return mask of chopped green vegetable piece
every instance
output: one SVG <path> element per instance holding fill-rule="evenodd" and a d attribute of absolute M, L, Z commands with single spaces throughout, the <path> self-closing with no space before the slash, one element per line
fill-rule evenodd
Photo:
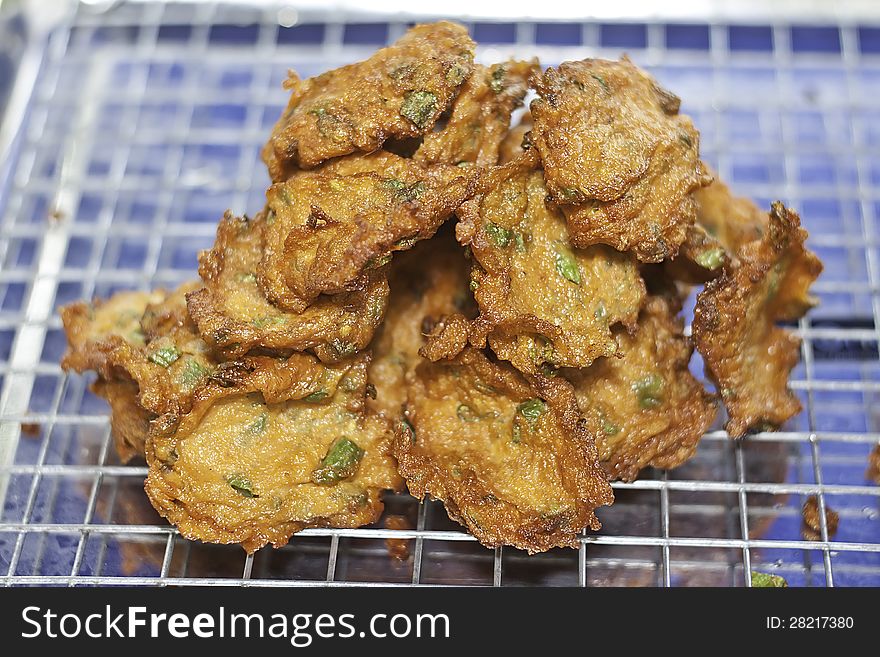
<path fill-rule="evenodd" d="M 256 282 L 256 277 L 254 273 L 248 272 L 250 273 L 241 273 L 236 276 L 236 281 L 244 283 L 252 283 Z"/>
<path fill-rule="evenodd" d="M 263 411 L 255 421 L 245 427 L 244 432 L 250 435 L 256 435 L 262 433 L 266 429 L 268 418 L 268 413 L 264 412 Z"/>
<path fill-rule="evenodd" d="M 467 422 L 474 422 L 480 420 L 482 417 L 471 408 L 465 404 L 460 404 L 457 408 L 457 415 L 460 420 Z"/>
<path fill-rule="evenodd" d="M 765 588 L 781 588 L 788 587 L 787 581 L 782 576 L 752 571 L 751 574 L 751 581 L 752 587 Z"/>
<path fill-rule="evenodd" d="M 498 66 L 491 75 L 490 88 L 495 94 L 499 94 L 505 87 L 504 83 L 504 79 L 506 71 L 504 66 Z"/>
<path fill-rule="evenodd" d="M 210 369 L 201 364 L 198 360 L 192 358 L 187 360 L 183 371 L 180 376 L 180 381 L 182 385 L 188 388 L 193 386 L 210 372 Z"/>
<path fill-rule="evenodd" d="M 571 254 L 564 251 L 558 250 L 556 257 L 556 268 L 559 274 L 576 285 L 580 285 L 581 281 L 581 274 L 577 263 L 575 259 Z"/>
<path fill-rule="evenodd" d="M 610 90 L 609 86 L 605 80 L 605 79 L 600 76 L 591 73 L 591 77 L 598 81 L 605 91 L 609 91 Z"/>
<path fill-rule="evenodd" d="M 546 409 L 546 403 L 542 400 L 537 398 L 533 398 L 520 403 L 517 407 L 517 412 L 523 416 L 529 422 L 530 426 L 534 425 Z"/>
<path fill-rule="evenodd" d="M 599 301 L 594 312 L 594 317 L 597 319 L 604 319 L 607 315 L 607 310 L 603 302 Z"/>
<path fill-rule="evenodd" d="M 716 248 L 699 253 L 695 259 L 698 264 L 705 269 L 712 270 L 716 269 L 723 264 L 724 258 L 724 250 L 721 248 Z"/>
<path fill-rule="evenodd" d="M 266 316 L 253 319 L 251 324 L 256 328 L 263 328 L 267 326 L 284 324 L 286 320 L 283 316 L 280 315 L 276 316 Z"/>
<path fill-rule="evenodd" d="M 679 135 L 680 142 L 681 141 L 689 148 L 690 148 L 694 145 L 689 135 L 683 133 Z"/>
<path fill-rule="evenodd" d="M 407 419 L 401 417 L 401 426 L 405 433 L 409 436 L 410 440 L 413 444 L 416 442 L 416 433 L 414 428 Z"/>
<path fill-rule="evenodd" d="M 662 403 L 662 395 L 664 384 L 663 378 L 656 374 L 652 374 L 632 385 L 642 409 L 647 409 L 655 408 Z"/>
<path fill-rule="evenodd" d="M 512 237 L 512 233 L 511 231 L 489 221 L 486 226 L 486 233 L 498 247 L 503 248 L 508 246 Z"/>
<path fill-rule="evenodd" d="M 413 91 L 406 94 L 400 110 L 400 114 L 414 123 L 417 127 L 421 129 L 425 127 L 431 119 L 436 109 L 437 99 L 435 95 L 428 91 L 420 90 L 422 91 Z"/>
<path fill-rule="evenodd" d="M 321 389 L 310 394 L 303 398 L 303 401 L 311 403 L 321 401 L 326 398 L 328 394 L 326 390 Z"/>
<path fill-rule="evenodd" d="M 360 461 L 364 455 L 364 451 L 348 438 L 343 437 L 336 440 L 331 446 L 323 460 L 321 466 L 312 473 L 312 483 L 326 485 L 333 484 L 354 474 Z"/>
<path fill-rule="evenodd" d="M 417 241 L 417 236 L 413 236 L 402 238 L 395 242 L 395 247 L 401 250 L 406 250 L 412 248 L 418 240 Z"/>
<path fill-rule="evenodd" d="M 621 428 L 614 423 L 607 419 L 604 413 L 600 413 L 601 424 L 603 432 L 608 436 L 615 435 L 620 432 Z"/>
<path fill-rule="evenodd" d="M 446 76 L 446 80 L 452 84 L 458 85 L 464 80 L 466 72 L 461 66 L 455 65 L 447 71 Z"/>
<path fill-rule="evenodd" d="M 479 282 L 476 280 L 472 279 L 469 284 L 469 289 L 472 291 L 476 291 L 479 287 Z"/>
<path fill-rule="evenodd" d="M 382 267 L 390 262 L 392 257 L 390 253 L 370 259 L 367 263 L 367 268 L 376 269 Z"/>
<path fill-rule="evenodd" d="M 240 474 L 231 474 L 226 477 L 226 480 L 229 485 L 241 495 L 248 498 L 254 498 L 259 496 L 254 491 L 254 487 L 248 478 Z"/>
<path fill-rule="evenodd" d="M 402 181 L 395 179 L 386 179 L 382 184 L 387 188 L 393 190 L 397 199 L 404 201 L 412 201 L 419 198 L 425 190 L 424 182 L 418 181 L 408 186 Z"/>
<path fill-rule="evenodd" d="M 179 359 L 181 355 L 180 351 L 173 345 L 169 345 L 159 349 L 148 356 L 149 361 L 167 368 L 173 363 Z"/>
<path fill-rule="evenodd" d="M 512 442 L 518 445 L 521 441 L 521 428 L 520 424 L 515 421 L 512 430 Z"/>

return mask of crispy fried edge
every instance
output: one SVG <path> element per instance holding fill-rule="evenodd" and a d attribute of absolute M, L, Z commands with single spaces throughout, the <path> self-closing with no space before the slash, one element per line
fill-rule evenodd
<path fill-rule="evenodd" d="M 697 298 L 693 323 L 693 337 L 698 351 L 704 359 L 708 375 L 719 389 L 729 416 L 726 428 L 731 437 L 740 438 L 751 429 L 768 425 L 779 426 L 802 410 L 800 402 L 788 387 L 777 391 L 775 402 L 771 408 L 762 396 L 757 397 L 748 390 L 733 389 L 731 377 L 724 375 L 729 363 L 734 362 L 733 372 L 739 372 L 738 354 L 729 354 L 730 350 L 748 336 L 751 327 L 745 309 L 741 315 L 735 310 L 757 303 L 750 299 L 755 294 L 764 296 L 763 282 L 774 267 L 794 249 L 793 257 L 799 258 L 790 264 L 779 284 L 779 290 L 770 302 L 759 297 L 757 313 L 763 313 L 768 326 L 766 333 L 759 336 L 774 346 L 773 357 L 788 375 L 798 361 L 800 340 L 789 331 L 775 325 L 776 321 L 798 319 L 815 301 L 807 295 L 808 286 L 822 271 L 821 261 L 803 246 L 809 233 L 801 227 L 798 215 L 777 201 L 772 205 L 768 230 L 764 237 L 743 247 L 737 264 L 724 269 L 719 277 L 709 282 Z M 759 411 L 747 411 L 751 406 L 758 406 Z M 740 379 L 749 375 L 740 371 Z"/>
<path fill-rule="evenodd" d="M 594 512 L 597 507 L 612 504 L 613 494 L 604 471 L 599 464 L 594 440 L 580 416 L 572 388 L 543 377 L 535 378 L 535 390 L 514 370 L 491 363 L 482 352 L 469 347 L 456 358 L 456 363 L 479 370 L 482 379 L 490 381 L 493 387 L 521 399 L 534 398 L 536 391 L 548 401 L 561 428 L 562 438 L 587 466 L 584 471 L 572 473 L 592 492 L 589 499 L 584 499 L 570 525 L 581 528 L 566 533 L 560 525 L 560 519 L 555 520 L 520 511 L 515 505 L 494 498 L 491 488 L 471 473 L 457 481 L 433 463 L 429 454 L 413 452 L 409 426 L 401 422 L 396 425 L 393 452 L 398 461 L 399 470 L 406 480 L 411 494 L 422 500 L 428 494 L 443 501 L 450 518 L 465 526 L 486 547 L 512 545 L 532 553 L 545 551 L 554 547 L 578 547 L 577 533 L 586 526 L 597 531 L 601 526 Z M 468 520 L 467 508 L 490 508 L 493 515 L 500 520 L 495 528 L 481 527 Z M 414 417 L 409 408 L 408 419 Z M 488 499 L 494 499 L 490 506 Z"/>

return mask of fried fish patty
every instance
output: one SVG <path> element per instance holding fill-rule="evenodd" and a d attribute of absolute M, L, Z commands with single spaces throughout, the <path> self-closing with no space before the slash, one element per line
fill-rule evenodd
<path fill-rule="evenodd" d="M 216 360 L 190 320 L 186 311 L 185 294 L 195 287 L 196 283 L 187 283 L 172 292 L 159 291 L 149 294 L 138 292 L 119 292 L 105 302 L 99 301 L 89 304 L 80 302 L 61 308 L 61 314 L 68 340 L 68 350 L 62 361 L 62 367 L 80 372 L 94 369 L 105 381 L 133 381 L 138 387 L 138 404 L 149 413 L 160 414 L 188 406 L 193 391 L 216 366 Z M 146 335 L 140 319 L 152 313 L 164 315 L 164 330 Z"/>
<path fill-rule="evenodd" d="M 624 57 L 618 62 L 594 59 L 564 63 L 532 78 L 539 97 L 530 104 L 534 123 L 530 138 L 541 156 L 550 193 L 566 214 L 573 244 L 580 247 L 604 243 L 622 251 L 631 251 L 643 262 L 659 262 L 675 255 L 696 217 L 696 206 L 692 192 L 711 181 L 699 157 L 699 134 L 688 117 L 679 113 L 680 100 Z"/>
<path fill-rule="evenodd" d="M 449 516 L 465 526 L 481 543 L 489 547 L 509 545 L 535 553 L 559 546 L 577 547 L 577 534 L 586 527 L 599 528 L 594 509 L 612 503 L 613 495 L 605 473 L 597 461 L 596 446 L 571 408 L 563 409 L 540 398 L 522 375 L 507 365 L 492 363 L 482 352 L 468 347 L 455 360 L 419 364 L 410 380 L 406 421 L 397 424 L 393 450 L 411 493 L 421 499 L 428 494 L 444 502 Z"/>
<path fill-rule="evenodd" d="M 250 220 L 227 213 L 218 226 L 217 237 L 213 248 L 200 254 L 199 273 L 205 286 L 187 296 L 188 309 L 201 334 L 208 343 L 226 358 L 235 358 L 258 348 L 284 354 L 296 351 L 313 351 L 322 361 L 333 362 L 343 359 L 367 346 L 381 321 L 387 304 L 388 286 L 384 271 L 379 269 L 364 276 L 358 288 L 341 295 L 320 297 L 300 314 L 286 312 L 272 305 L 263 295 L 256 280 L 262 254 L 263 234 L 272 215 L 263 213 Z"/>
<path fill-rule="evenodd" d="M 216 361 L 197 333 L 186 312 L 185 294 L 196 286 L 189 282 L 170 292 L 160 290 L 150 293 L 123 290 L 105 301 L 97 300 L 90 304 L 79 302 L 60 309 L 68 341 L 68 349 L 62 361 L 62 367 L 80 372 L 93 369 L 100 376 L 92 387 L 93 392 L 107 400 L 111 407 L 111 425 L 116 449 L 123 462 L 142 454 L 147 426 L 159 414 L 189 408 L 194 390 L 216 365 Z"/>
<path fill-rule="evenodd" d="M 372 409 L 395 421 L 401 418 L 406 400 L 406 375 L 423 360 L 419 353 L 427 337 L 446 316 L 464 312 L 470 319 L 476 315 L 475 303 L 468 287 L 470 267 L 461 248 L 450 231 L 442 230 L 435 238 L 418 244 L 412 250 L 402 254 L 390 264 L 389 280 L 391 291 L 385 318 L 371 346 L 373 357 L 369 367 L 369 381 L 376 389 L 376 397 L 367 402 Z"/>
<path fill-rule="evenodd" d="M 479 172 L 445 164 L 421 165 L 413 160 L 383 151 L 364 156 L 352 156 L 329 163 L 318 170 L 297 173 L 285 182 L 275 184 L 267 192 L 268 206 L 274 219 L 266 224 L 258 281 L 266 297 L 276 306 L 301 313 L 321 294 L 339 294 L 360 286 L 366 274 L 388 262 L 393 252 L 409 249 L 418 241 L 431 237 L 461 203 L 474 192 Z"/>
<path fill-rule="evenodd" d="M 726 268 L 719 277 L 709 282 L 698 296 L 693 323 L 693 335 L 697 349 L 704 359 L 708 374 L 718 388 L 729 416 L 726 428 L 731 437 L 741 437 L 749 430 L 777 427 L 801 411 L 801 404 L 788 387 L 788 376 L 797 361 L 800 341 L 787 330 L 776 326 L 776 322 L 798 319 L 816 302 L 808 293 L 809 287 L 822 271 L 822 265 L 816 256 L 804 247 L 808 232 L 801 228 L 798 215 L 777 202 L 772 205 L 767 231 L 762 238 L 749 243 L 740 249 L 738 261 Z"/>
<path fill-rule="evenodd" d="M 472 328 L 472 343 L 481 348 L 487 340 L 497 355 L 524 372 L 534 373 L 546 367 L 586 367 L 598 357 L 613 355 L 618 347 L 610 327 L 619 322 L 634 329 L 645 291 L 635 258 L 601 245 L 579 250 L 571 246 L 564 217 L 545 201 L 547 193 L 542 172 L 535 168 L 535 155 L 530 149 L 512 163 L 493 171 L 496 181 L 486 194 L 465 203 L 459 211 L 458 240 L 471 249 L 474 260 L 472 285 L 481 311 Z"/>
<path fill-rule="evenodd" d="M 376 521 L 382 512 L 381 492 L 387 489 L 398 489 L 402 483 L 388 452 L 392 436 L 388 422 L 364 411 L 368 354 L 333 365 L 324 365 L 308 354 L 294 354 L 288 360 L 251 356 L 231 365 L 232 372 L 219 371 L 200 391 L 190 412 L 181 416 L 161 418 L 154 423 L 147 446 L 148 473 L 145 489 L 154 507 L 188 538 L 217 543 L 240 543 L 250 553 L 271 542 L 276 548 L 285 545 L 293 534 L 307 527 L 356 527 Z"/>
<path fill-rule="evenodd" d="M 328 159 L 356 152 L 375 152 L 389 137 L 417 137 L 431 130 L 439 116 L 448 108 L 472 72 L 475 45 L 463 26 L 443 21 L 415 26 L 391 46 L 379 50 L 367 60 L 332 70 L 316 77 L 301 81 L 292 71 L 285 86 L 292 90 L 292 95 L 262 154 L 273 181 L 284 180 L 298 168 L 311 168 Z"/>
<path fill-rule="evenodd" d="M 428 133 L 414 156 L 415 160 L 424 163 L 444 163 L 456 165 L 471 163 L 484 167 L 498 165 L 500 147 L 508 132 L 512 112 L 521 106 L 528 88 L 529 76 L 540 71 L 538 61 L 534 59 L 530 61 L 510 61 L 489 66 L 477 65 L 472 75 L 465 83 L 453 106 L 451 115 L 443 130 Z"/>
<path fill-rule="evenodd" d="M 642 311 L 637 331 L 633 336 L 622 330 L 615 331 L 622 357 L 603 358 L 586 369 L 564 370 L 564 376 L 573 383 L 580 408 L 594 427 L 600 461 L 613 479 L 634 480 L 644 467 L 673 468 L 688 460 L 694 453 L 701 438 L 714 419 L 717 411 L 715 400 L 691 374 L 688 368 L 693 348 L 683 333 L 683 321 L 675 316 L 675 310 L 666 299 L 651 296 Z"/>

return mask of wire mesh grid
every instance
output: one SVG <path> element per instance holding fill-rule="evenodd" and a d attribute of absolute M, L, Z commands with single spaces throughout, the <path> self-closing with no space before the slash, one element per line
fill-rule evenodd
<path fill-rule="evenodd" d="M 783 575 L 792 586 L 880 585 L 880 489 L 866 478 L 867 455 L 880 438 L 880 193 L 873 189 L 880 177 L 880 28 L 861 25 L 772 25 L 488 22 L 470 25 L 482 61 L 534 54 L 547 66 L 567 59 L 628 53 L 679 95 L 701 131 L 703 156 L 738 191 L 766 205 L 777 196 L 798 209 L 827 270 L 814 288 L 822 304 L 795 328 L 803 339 L 802 360 L 791 381 L 806 410 L 779 433 L 762 433 L 734 443 L 718 428 L 707 433 L 694 460 L 670 473 L 650 470 L 634 483 L 615 483 L 616 504 L 600 511 L 603 531 L 584 535 L 578 550 L 557 550 L 530 557 L 514 549 L 486 550 L 448 519 L 441 505 L 394 494 L 386 499 L 387 511 L 408 517 L 414 529 L 310 529 L 295 536 L 287 547 L 246 556 L 238 547 L 187 542 L 151 510 L 141 488 L 146 467 L 121 465 L 112 449 L 106 406 L 88 391 L 88 377 L 66 376 L 57 364 L 66 344 L 55 308 L 70 301 L 123 289 L 171 286 L 193 277 L 197 252 L 212 243 L 216 222 L 227 207 L 239 212 L 259 210 L 268 180 L 257 153 L 286 100 L 280 84 L 290 66 L 307 76 L 366 56 L 407 29 L 405 22 L 351 22 L 339 16 L 302 16 L 295 26 L 281 27 L 276 12 L 201 4 L 124 4 L 103 15 L 80 11 L 51 33 L 0 202 L 0 495 L 0 583 L 59 585 L 121 584 L 158 585 L 219 584 L 264 586 L 373 584 L 747 586 L 751 569 Z M 801 506 L 810 494 L 840 514 L 840 529 L 831 537 L 822 512 L 820 541 L 805 541 L 801 534 Z M 406 539 L 410 556 L 401 562 L 388 557 L 388 538 Z"/>

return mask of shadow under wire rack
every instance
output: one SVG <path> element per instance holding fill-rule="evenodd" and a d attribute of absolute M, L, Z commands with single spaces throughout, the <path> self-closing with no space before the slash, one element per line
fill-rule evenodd
<path fill-rule="evenodd" d="M 765 206 L 778 197 L 799 211 L 826 270 L 813 289 L 822 303 L 795 327 L 803 341 L 802 358 L 791 380 L 805 410 L 779 433 L 762 433 L 735 443 L 717 428 L 706 435 L 694 460 L 671 472 L 647 470 L 637 482 L 615 484 L 616 503 L 599 512 L 604 528 L 584 535 L 580 548 L 530 556 L 513 549 L 486 550 L 447 517 L 442 505 L 395 494 L 386 499 L 387 512 L 407 516 L 413 529 L 313 529 L 295 535 L 288 546 L 247 556 L 239 547 L 190 543 L 154 513 L 143 492 L 144 465 L 122 466 L 111 447 L 107 407 L 87 390 L 88 377 L 64 375 L 58 364 L 66 343 L 56 310 L 59 305 L 124 289 L 172 286 L 193 277 L 198 251 L 209 246 L 223 211 L 252 212 L 261 207 L 268 178 L 258 153 L 287 98 L 280 84 L 292 66 L 304 77 L 362 58 L 406 31 L 406 19 L 241 7 L 220 3 L 155 3 L 117 3 L 104 13 L 77 6 L 26 55 L 33 72 L 18 119 L 5 117 L 15 137 L 0 164 L 0 585 L 40 584 L 233 585 L 540 585 L 745 586 L 752 570 L 782 575 L 793 586 L 880 586 L 880 488 L 866 477 L 867 456 L 880 437 L 880 22 L 747 22 L 481 21 L 469 23 L 482 62 L 537 55 L 545 66 L 586 56 L 617 57 L 624 51 L 683 99 L 683 107 L 701 131 L 703 156 L 735 190 Z M 801 536 L 801 506 L 813 494 L 841 515 L 837 535 L 812 542 Z M 386 538 L 408 539 L 409 558 L 399 562 L 388 556 Z"/>

